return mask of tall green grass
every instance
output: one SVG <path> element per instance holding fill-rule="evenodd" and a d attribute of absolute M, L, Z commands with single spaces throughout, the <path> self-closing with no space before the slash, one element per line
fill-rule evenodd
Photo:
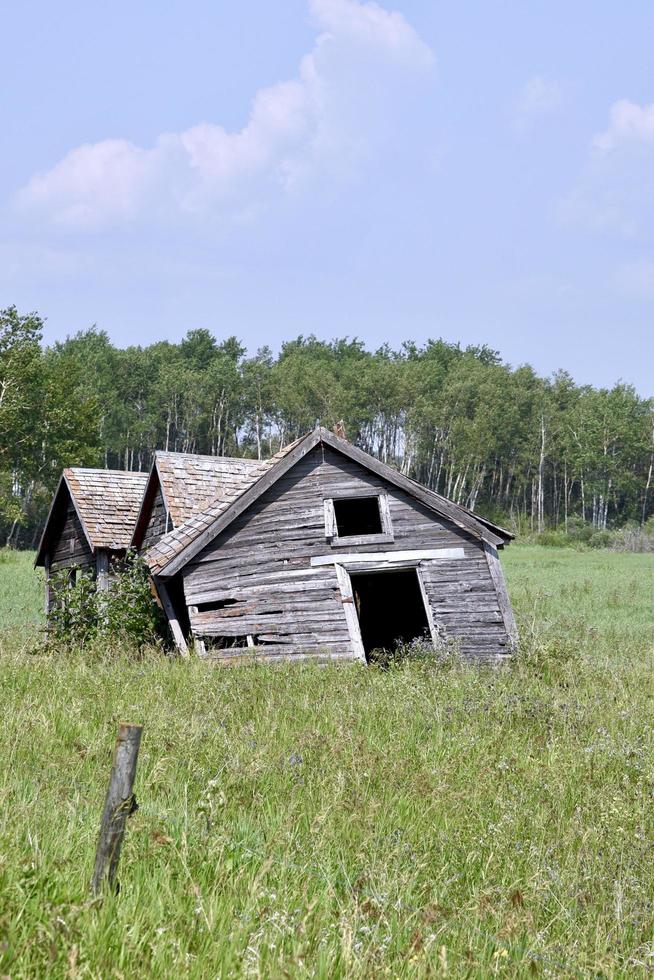
<path fill-rule="evenodd" d="M 34 568 L 34 553 L 16 551 L 0 547 L 0 633 L 12 629 L 32 632 L 43 625 L 44 592 L 43 587 L 43 570 Z"/>
<path fill-rule="evenodd" d="M 229 977 L 628 976 L 654 968 L 654 697 L 652 633 L 653 557 L 514 547 L 505 556 L 509 581 L 525 641 L 525 652 L 511 668 L 434 671 L 418 665 L 386 672 L 358 667 L 256 666 L 232 669 L 115 654 L 28 654 L 21 639 L 5 638 L 0 652 L 0 695 L 5 732 L 0 747 L 0 974 L 16 977 Z M 136 789 L 140 809 L 130 820 L 120 870 L 121 893 L 93 904 L 87 890 L 117 724 L 124 719 L 145 725 Z"/>

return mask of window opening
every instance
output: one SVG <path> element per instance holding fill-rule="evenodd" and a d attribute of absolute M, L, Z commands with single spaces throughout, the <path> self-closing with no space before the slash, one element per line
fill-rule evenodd
<path fill-rule="evenodd" d="M 430 640 L 429 623 L 416 568 L 410 568 L 383 572 L 351 574 L 352 590 L 364 648 L 368 660 L 377 660 L 381 652 L 394 650 L 398 643 L 408 643 L 415 639 L 425 637 Z"/>
<path fill-rule="evenodd" d="M 383 533 L 382 522 L 378 495 L 369 497 L 343 498 L 334 499 L 333 504 L 338 537 L 347 537 Z"/>

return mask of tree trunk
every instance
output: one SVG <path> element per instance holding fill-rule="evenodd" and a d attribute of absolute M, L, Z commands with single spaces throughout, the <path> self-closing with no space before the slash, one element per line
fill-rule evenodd
<path fill-rule="evenodd" d="M 545 454 L 545 441 L 546 435 L 544 415 L 541 413 L 541 436 L 539 460 L 538 471 L 538 486 L 537 509 L 537 522 L 538 532 L 541 533 L 544 529 L 544 486 L 543 482 L 544 478 Z"/>

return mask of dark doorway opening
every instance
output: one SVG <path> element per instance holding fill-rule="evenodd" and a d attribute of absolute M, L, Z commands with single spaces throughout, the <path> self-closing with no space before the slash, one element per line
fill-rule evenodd
<path fill-rule="evenodd" d="M 398 642 L 408 642 L 419 637 L 430 636 L 428 620 L 416 568 L 370 573 L 352 574 L 351 578 L 354 600 L 359 622 L 364 649 L 368 660 L 373 650 L 392 651 Z"/>
<path fill-rule="evenodd" d="M 382 526 L 378 496 L 367 497 L 334 499 L 333 504 L 338 536 L 343 537 L 382 533 Z"/>

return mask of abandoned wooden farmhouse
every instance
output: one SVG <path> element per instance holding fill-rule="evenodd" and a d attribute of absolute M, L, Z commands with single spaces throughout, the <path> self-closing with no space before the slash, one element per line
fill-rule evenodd
<path fill-rule="evenodd" d="M 131 545 L 143 554 L 178 648 L 185 653 L 192 643 L 200 654 L 227 660 L 252 656 L 366 660 L 372 651 L 416 638 L 452 639 L 466 659 L 493 661 L 508 655 L 517 635 L 498 553 L 513 535 L 422 486 L 325 429 L 319 427 L 264 461 L 157 452 L 150 474 L 75 469 L 65 471 L 50 512 L 37 557 L 48 577 L 55 569 L 94 566 L 106 584 L 107 558 Z"/>

